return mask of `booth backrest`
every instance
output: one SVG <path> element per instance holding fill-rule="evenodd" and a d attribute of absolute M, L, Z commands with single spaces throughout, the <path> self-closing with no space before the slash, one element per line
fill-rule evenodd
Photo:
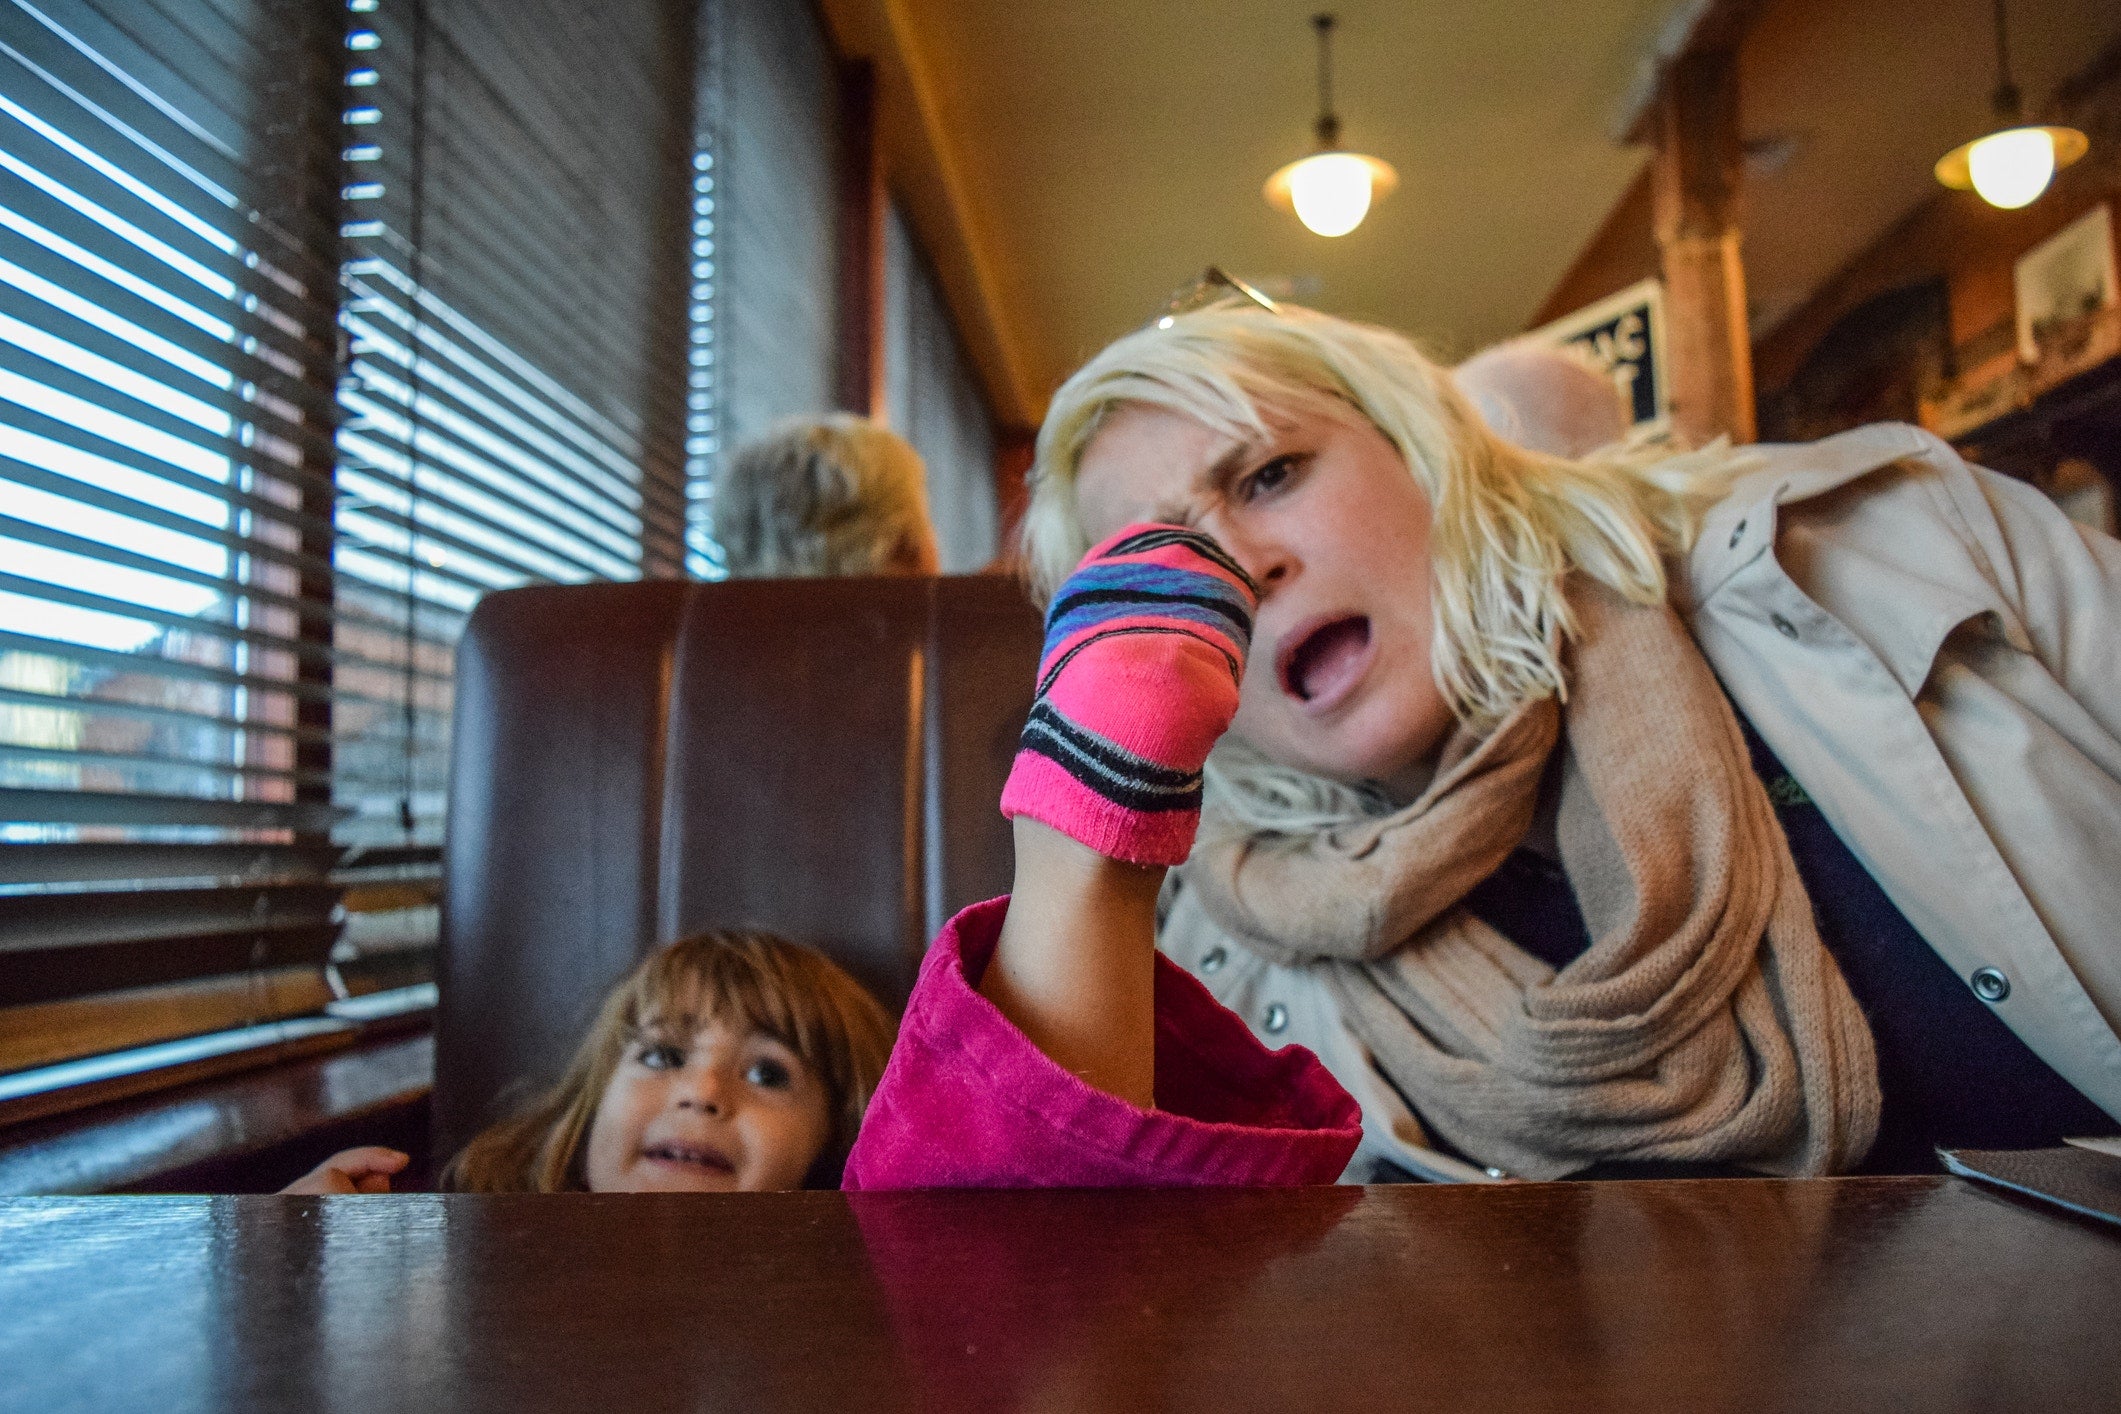
<path fill-rule="evenodd" d="M 606 584 L 529 588 L 491 594 L 474 611 L 458 651 L 448 842 L 445 855 L 435 1116 L 437 1156 L 449 1155 L 525 1088 L 556 1079 L 608 987 L 654 945 L 707 926 L 759 926 L 820 947 L 895 1008 L 903 1002 L 925 942 L 956 908 L 1007 890 L 1013 852 L 996 804 L 1029 705 L 1040 639 L 1039 617 L 1013 581 L 996 577 Z"/>

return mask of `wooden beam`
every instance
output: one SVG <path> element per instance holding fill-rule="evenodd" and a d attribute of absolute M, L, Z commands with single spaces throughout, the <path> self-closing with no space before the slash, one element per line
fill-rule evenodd
<path fill-rule="evenodd" d="M 1672 69 L 1688 55 L 1737 50 L 1765 6 L 1766 0 L 1684 0 L 1672 9 L 1637 63 L 1636 71 L 1610 123 L 1609 133 L 1616 142 L 1631 145 L 1653 143 L 1658 101 Z"/>
<path fill-rule="evenodd" d="M 886 191 L 878 132 L 877 80 L 874 64 L 866 60 L 846 60 L 839 67 L 841 153 L 838 187 L 838 337 L 836 387 L 839 407 L 881 421 L 886 420 L 885 371 L 885 239 Z"/>
<path fill-rule="evenodd" d="M 1656 154 L 1653 167 L 1656 231 L 1664 274 L 1673 424 L 1683 438 L 1696 444 L 1720 435 L 1745 443 L 1755 439 L 1755 409 L 1741 244 L 1740 202 L 1743 170 L 1736 52 L 1727 49 L 1681 56 L 1668 71 L 1656 105 Z"/>

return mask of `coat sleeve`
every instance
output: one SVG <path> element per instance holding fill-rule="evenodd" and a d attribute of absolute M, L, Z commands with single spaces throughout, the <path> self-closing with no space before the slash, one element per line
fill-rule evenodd
<path fill-rule="evenodd" d="M 967 908 L 945 927 L 925 958 L 894 1049 L 847 1164 L 844 1185 L 848 1190 L 935 1187 L 1150 1187 L 1332 1184 L 1360 1141 L 1360 1109 L 1314 1056 L 1299 1046 L 1269 1051 L 1195 980 L 1160 955 L 1156 958 L 1156 1110 L 1143 1110 L 1083 1082 L 1044 1055 L 974 989 L 996 944 L 1009 901 L 1004 897 Z"/>

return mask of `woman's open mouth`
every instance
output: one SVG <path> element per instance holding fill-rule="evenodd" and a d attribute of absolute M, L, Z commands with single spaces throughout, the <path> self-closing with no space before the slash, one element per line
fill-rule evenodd
<path fill-rule="evenodd" d="M 1350 615 L 1307 623 L 1285 638 L 1277 655 L 1277 676 L 1284 691 L 1302 703 L 1307 712 L 1322 713 L 1339 704 L 1359 682 L 1372 656 L 1371 624 L 1366 615 Z"/>
<path fill-rule="evenodd" d="M 719 1151 L 707 1146 L 672 1142 L 660 1142 L 644 1146 L 642 1150 L 643 1157 L 655 1162 L 674 1166 L 727 1175 L 734 1174 L 734 1163 Z"/>

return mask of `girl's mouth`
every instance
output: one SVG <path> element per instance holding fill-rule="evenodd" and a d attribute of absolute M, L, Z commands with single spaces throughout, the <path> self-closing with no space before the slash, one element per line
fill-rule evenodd
<path fill-rule="evenodd" d="M 709 1146 L 672 1142 L 662 1142 L 644 1146 L 642 1152 L 643 1157 L 655 1162 L 721 1174 L 734 1174 L 734 1164 L 727 1156 Z"/>
<path fill-rule="evenodd" d="M 1277 656 L 1277 675 L 1283 690 L 1302 704 L 1308 713 L 1319 714 L 1331 710 L 1350 694 L 1361 678 L 1372 655 L 1371 623 L 1365 615 L 1350 615 L 1304 623 L 1284 639 Z"/>

